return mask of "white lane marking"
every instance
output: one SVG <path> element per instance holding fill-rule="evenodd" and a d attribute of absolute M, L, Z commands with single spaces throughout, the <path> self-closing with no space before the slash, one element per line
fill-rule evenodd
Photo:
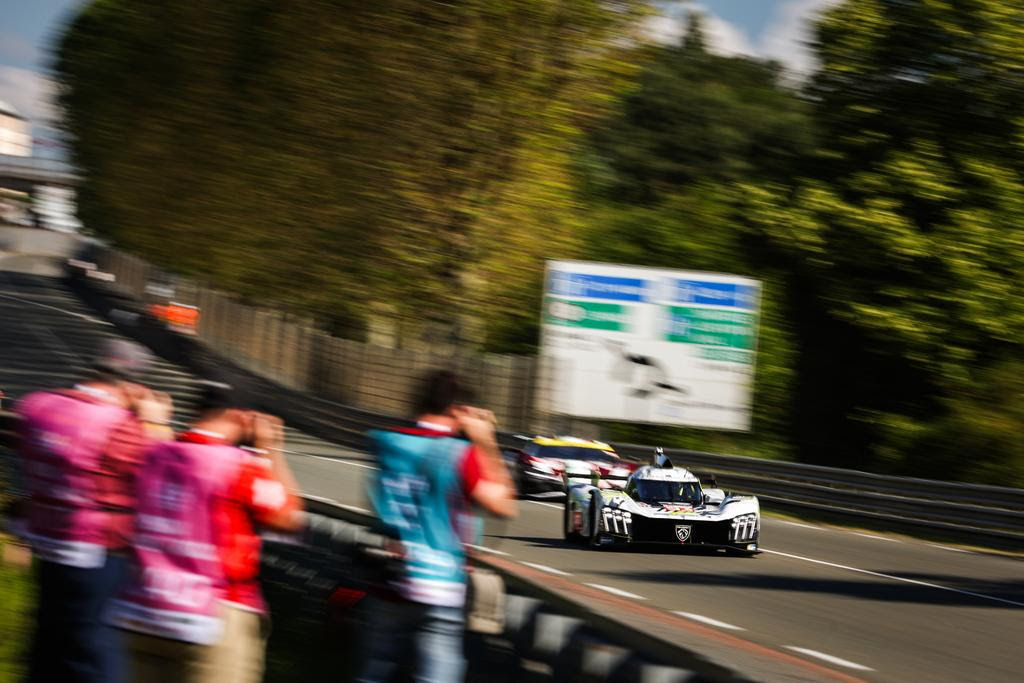
<path fill-rule="evenodd" d="M 866 538 L 891 542 L 901 543 L 902 541 L 895 539 L 877 535 L 870 534 L 859 532 L 849 532 L 855 535 Z"/>
<path fill-rule="evenodd" d="M 520 561 L 521 564 L 528 566 L 541 571 L 557 575 L 566 576 L 572 576 L 572 574 L 559 569 L 540 564 L 533 563 L 524 561 Z"/>
<path fill-rule="evenodd" d="M 1001 603 L 1024 608 L 1024 603 L 1018 602 L 984 594 L 977 593 L 941 585 L 893 575 L 853 567 L 825 561 L 762 548 L 762 552 L 786 557 L 855 572 L 937 589 Z"/>
<path fill-rule="evenodd" d="M 817 658 L 832 664 L 856 670 L 865 671 L 874 671 L 874 669 L 854 662 L 806 648 L 791 646 L 785 646 L 785 648 L 808 656 Z"/>
<path fill-rule="evenodd" d="M 525 500 L 522 502 L 527 502 L 532 503 L 538 505 L 549 507 L 561 510 L 564 508 L 564 505 L 560 505 L 538 501 L 532 500 Z"/>
<path fill-rule="evenodd" d="M 0 294 L 1 297 L 56 311 L 72 316 L 87 320 L 91 322 L 107 326 L 113 326 L 112 323 L 87 315 L 70 311 L 53 306 L 44 304 L 14 296 L 5 294 Z"/>
<path fill-rule="evenodd" d="M 493 554 L 501 556 L 509 556 L 509 553 L 483 546 L 471 544 L 465 544 L 469 547 L 475 550 L 486 553 Z"/>
<path fill-rule="evenodd" d="M 935 548 L 961 553 L 970 554 L 977 554 L 971 551 L 959 548 L 936 544 L 930 544 L 926 544 Z"/>
<path fill-rule="evenodd" d="M 647 598 L 619 589 L 612 587 L 599 584 L 589 583 L 584 584 L 584 585 L 622 597 L 640 600 L 646 600 Z"/>
<path fill-rule="evenodd" d="M 377 467 L 360 463 L 349 461 L 334 457 L 322 456 L 305 453 L 294 451 L 283 450 L 282 452 L 291 455 L 301 455 L 336 463 L 348 465 L 371 470 L 377 470 Z"/>
<path fill-rule="evenodd" d="M 719 628 L 729 630 L 740 631 L 744 631 L 747 629 L 701 615 L 697 614 L 679 611 L 675 611 L 674 614 L 681 616 L 685 618 Z"/>
<path fill-rule="evenodd" d="M 775 520 L 782 524 L 785 524 L 791 526 L 810 529 L 821 530 L 823 529 L 821 527 L 802 523 L 794 522 L 783 520 Z"/>

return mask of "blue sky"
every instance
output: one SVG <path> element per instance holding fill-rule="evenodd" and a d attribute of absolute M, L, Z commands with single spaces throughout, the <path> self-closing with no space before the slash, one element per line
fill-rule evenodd
<path fill-rule="evenodd" d="M 800 45 L 806 37 L 806 19 L 834 0 L 657 0 L 662 15 L 651 20 L 650 31 L 653 38 L 665 41 L 676 40 L 683 30 L 682 21 L 688 7 L 695 6 L 709 14 L 707 25 L 710 41 L 714 49 L 727 54 L 743 53 L 778 59 L 797 72 L 806 72 L 812 64 L 810 55 Z M 86 0 L 0 0 L 0 16 L 3 20 L 0 30 L 0 99 L 9 102 L 36 124 L 37 135 L 45 137 L 49 135 L 43 123 L 54 115 L 51 105 L 52 84 L 46 75 L 49 50 L 62 25 Z"/>

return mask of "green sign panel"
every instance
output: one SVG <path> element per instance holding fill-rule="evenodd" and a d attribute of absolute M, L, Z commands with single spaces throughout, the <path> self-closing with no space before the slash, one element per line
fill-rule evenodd
<path fill-rule="evenodd" d="M 545 323 L 573 327 L 625 332 L 629 330 L 631 307 L 620 304 L 562 299 L 548 297 L 545 303 Z"/>
<path fill-rule="evenodd" d="M 706 360 L 719 361 L 746 364 L 752 364 L 753 360 L 753 352 L 729 348 L 717 347 L 707 347 L 700 350 L 700 357 Z"/>
<path fill-rule="evenodd" d="M 750 350 L 754 349 L 756 326 L 756 315 L 752 313 L 730 310 L 703 308 L 683 306 L 668 306 L 666 312 L 669 324 L 665 338 L 669 341 L 674 342 L 735 349 Z"/>

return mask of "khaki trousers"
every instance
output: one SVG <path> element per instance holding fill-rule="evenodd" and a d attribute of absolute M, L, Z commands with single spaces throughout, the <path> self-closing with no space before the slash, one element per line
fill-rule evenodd
<path fill-rule="evenodd" d="M 219 642 L 213 645 L 199 645 L 133 632 L 127 632 L 129 680 L 139 683 L 258 683 L 262 680 L 267 632 L 265 616 L 232 606 L 224 606 L 224 633 Z"/>

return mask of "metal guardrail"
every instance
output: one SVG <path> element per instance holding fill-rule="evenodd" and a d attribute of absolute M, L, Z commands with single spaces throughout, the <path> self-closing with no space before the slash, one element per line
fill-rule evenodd
<path fill-rule="evenodd" d="M 500 633 L 478 639 L 470 644 L 470 656 L 481 655 L 480 648 L 495 650 L 482 656 L 491 664 L 502 658 L 505 666 L 536 671 L 538 665 L 547 671 L 545 678 L 555 681 L 657 683 L 737 682 L 747 680 L 742 674 L 707 660 L 698 653 L 628 627 L 628 633 L 587 611 L 576 608 L 558 609 L 565 600 L 551 589 L 512 573 L 482 557 L 472 557 L 473 564 L 493 570 L 503 577 L 509 589 L 503 602 L 503 627 Z M 264 548 L 264 566 L 279 573 L 284 572 L 289 580 L 309 586 L 311 595 L 323 595 L 324 589 L 339 575 L 333 563 L 324 563 L 323 554 L 335 555 L 350 564 L 356 546 L 383 549 L 387 540 L 366 528 L 374 523 L 374 518 L 363 511 L 314 498 L 306 498 L 310 523 L 304 539 L 307 548 L 321 553 L 320 561 L 283 561 L 271 540 Z M 351 585 L 359 589 L 367 586 L 355 570 Z M 487 671 L 487 680 L 493 680 L 494 671 Z M 519 676 L 512 675 L 509 680 L 519 680 Z"/>
<path fill-rule="evenodd" d="M 670 455 L 695 466 L 798 480 L 812 480 L 818 483 L 924 499 L 929 498 L 978 503 L 983 500 L 996 507 L 1024 510 L 1024 489 L 876 474 L 867 472 L 817 465 L 768 460 L 744 456 L 722 455 L 682 449 L 668 449 Z M 617 451 L 626 456 L 644 456 L 650 453 L 651 446 L 629 444 L 616 444 Z"/>
<path fill-rule="evenodd" d="M 16 440 L 16 433 L 17 417 L 15 413 L 4 410 L 0 410 L 0 447 L 6 446 L 13 447 Z"/>

